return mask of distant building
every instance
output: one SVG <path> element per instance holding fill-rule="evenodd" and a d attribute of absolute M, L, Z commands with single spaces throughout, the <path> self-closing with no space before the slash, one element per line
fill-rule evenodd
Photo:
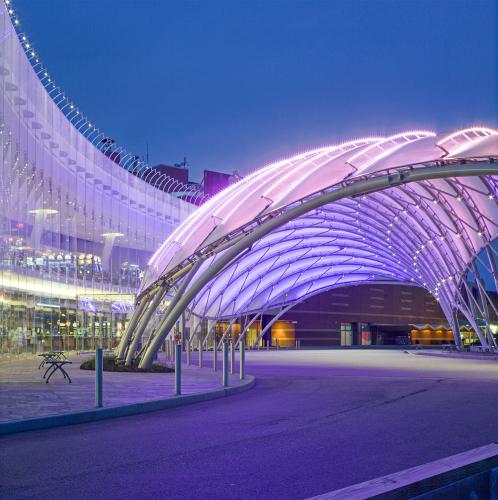
<path fill-rule="evenodd" d="M 278 337 L 280 346 L 294 346 L 296 340 L 300 340 L 302 346 L 312 346 L 403 345 L 437 345 L 454 343 L 452 331 L 437 300 L 427 291 L 419 287 L 396 284 L 383 284 L 379 283 L 344 287 L 331 290 L 315 295 L 296 305 L 276 321 L 264 337 L 264 341 L 274 346 Z M 459 315 L 459 325 L 463 345 L 467 346 L 478 342 L 478 337 L 463 315 Z M 262 322 L 255 324 L 252 338 L 256 338 L 259 333 L 272 319 L 274 315 L 263 315 Z M 490 320 L 496 322 L 498 318 L 494 311 L 490 311 Z M 498 304 L 496 292 L 488 292 L 494 302 Z M 477 288 L 471 289 L 477 296 Z"/>
<path fill-rule="evenodd" d="M 454 340 L 452 330 L 435 298 L 425 290 L 419 287 L 396 284 L 384 284 L 380 283 L 343 287 L 327 291 L 313 296 L 296 305 L 274 322 L 275 311 L 263 314 L 261 318 L 251 323 L 246 335 L 247 345 L 252 345 L 260 338 L 263 345 L 286 347 L 295 347 L 297 341 L 304 347 L 340 347 L 400 345 L 416 345 L 425 346 L 451 344 Z M 243 317 L 231 324 L 226 320 L 217 322 L 215 332 L 218 342 L 230 325 L 231 335 L 236 340 L 249 318 Z M 463 346 L 469 346 L 478 342 L 478 336 L 462 315 L 459 319 L 459 327 Z M 496 322 L 498 318 L 493 314 L 491 319 Z M 267 327 L 266 333 L 261 337 L 263 330 Z"/>
<path fill-rule="evenodd" d="M 227 187 L 231 184 L 232 175 L 226 173 L 208 170 L 204 170 L 204 174 L 203 181 L 204 191 L 205 195 L 209 196 L 213 196 Z"/>
<path fill-rule="evenodd" d="M 189 179 L 189 172 L 188 168 L 180 166 L 174 165 L 174 166 L 163 164 L 159 164 L 151 168 L 157 171 L 165 174 L 183 183 L 188 183 Z"/>
<path fill-rule="evenodd" d="M 121 160 L 121 156 L 119 152 L 115 151 L 115 141 L 110 138 L 105 138 L 100 141 L 100 147 L 102 152 L 115 163 L 120 164 Z"/>
<path fill-rule="evenodd" d="M 153 170 L 161 174 L 164 174 L 172 178 L 181 183 L 186 184 L 189 182 L 189 169 L 183 166 L 159 164 L 152 167 L 152 171 Z M 170 187 L 173 188 L 173 186 Z"/>
<path fill-rule="evenodd" d="M 395 345 L 416 344 L 417 339 L 419 344 L 447 344 L 452 342 L 453 338 L 445 317 L 438 303 L 432 295 L 422 288 L 395 284 L 368 284 L 335 289 L 316 295 L 298 304 L 282 316 L 282 320 L 291 323 L 293 327 L 288 326 L 289 334 L 300 340 L 302 344 L 311 346 L 330 345 Z M 424 336 L 414 334 L 423 328 L 431 333 Z M 273 328 L 278 327 L 276 323 Z"/>
<path fill-rule="evenodd" d="M 190 179 L 190 174 L 186 157 L 182 162 L 174 165 L 160 164 L 151 167 L 151 169 L 161 175 L 168 176 L 173 179 L 182 184 L 191 186 L 199 190 L 204 193 L 204 198 L 199 199 L 204 202 L 206 199 L 215 195 L 230 185 L 236 177 L 232 174 L 209 170 L 204 170 L 202 183 L 196 182 Z M 170 183 L 160 183 L 160 176 L 149 176 L 150 182 L 159 188 L 167 192 L 178 192 L 178 184 Z"/>

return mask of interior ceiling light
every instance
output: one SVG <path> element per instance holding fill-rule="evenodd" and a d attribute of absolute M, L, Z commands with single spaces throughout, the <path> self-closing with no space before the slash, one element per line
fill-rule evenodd
<path fill-rule="evenodd" d="M 38 215 L 53 215 L 59 213 L 58 210 L 49 208 L 40 208 L 38 209 L 33 209 L 28 211 L 28 213 Z"/>
<path fill-rule="evenodd" d="M 120 232 L 105 232 L 107 233 L 103 233 L 102 236 L 107 238 L 114 237 L 120 237 L 124 236 L 124 234 Z"/>

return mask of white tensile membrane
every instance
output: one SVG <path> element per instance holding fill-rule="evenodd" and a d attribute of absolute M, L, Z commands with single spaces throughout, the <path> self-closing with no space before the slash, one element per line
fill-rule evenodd
<path fill-rule="evenodd" d="M 443 136 L 427 131 L 411 131 L 384 138 L 359 139 L 341 145 L 322 148 L 275 163 L 256 172 L 217 196 L 190 217 L 163 245 L 153 258 L 142 287 L 141 296 L 146 296 L 151 287 L 168 280 L 188 262 L 205 259 L 186 288 L 186 293 L 195 290 L 188 306 L 189 314 L 210 319 L 233 318 L 284 307 L 321 291 L 354 283 L 386 281 L 417 285 L 429 290 L 438 300 L 449 322 L 454 324 L 457 309 L 475 323 L 474 307 L 462 281 L 469 267 L 485 250 L 490 270 L 494 268 L 496 251 L 492 244 L 496 237 L 498 216 L 494 159 L 498 156 L 498 131 L 483 127 L 474 127 Z M 318 200 L 325 192 L 384 176 L 390 181 L 386 187 L 354 197 L 346 197 L 322 205 L 287 221 L 251 244 L 200 287 L 198 281 L 231 251 L 231 240 L 235 246 L 249 234 L 272 218 L 285 217 L 286 212 L 314 197 Z M 403 183 L 405 173 L 421 172 L 418 182 Z M 443 172 L 450 167 L 459 173 L 450 176 Z M 425 180 L 423 172 L 431 169 L 433 173 Z M 214 255 L 206 259 L 204 255 L 207 249 Z M 484 164 L 484 170 L 472 171 Z"/>

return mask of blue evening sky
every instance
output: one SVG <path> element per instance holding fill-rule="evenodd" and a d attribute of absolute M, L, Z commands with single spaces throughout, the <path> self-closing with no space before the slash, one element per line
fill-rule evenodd
<path fill-rule="evenodd" d="M 423 128 L 446 131 L 473 124 L 497 125 L 496 0 L 246 0 L 152 1 L 148 0 L 12 0 L 25 31 L 55 80 L 92 120 L 111 137 L 135 154 L 144 155 L 148 141 L 151 163 L 174 163 L 186 156 L 198 180 L 203 168 L 244 172 L 294 152 L 361 135 L 386 134 L 404 129 Z"/>

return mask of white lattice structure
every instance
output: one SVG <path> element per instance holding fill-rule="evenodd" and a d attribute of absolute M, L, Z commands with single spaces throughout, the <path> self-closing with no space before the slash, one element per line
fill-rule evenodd
<path fill-rule="evenodd" d="M 454 332 L 457 346 L 460 340 L 456 314 L 463 314 L 475 329 L 483 346 L 494 345 L 489 323 L 489 310 L 496 312 L 497 307 L 483 286 L 483 276 L 496 282 L 496 248 L 492 246 L 497 234 L 498 208 L 496 203 L 497 183 L 498 131 L 485 127 L 474 127 L 439 136 L 431 131 L 408 131 L 385 138 L 377 137 L 359 139 L 306 152 L 262 168 L 216 196 L 191 216 L 169 237 L 150 261 L 139 298 L 140 305 L 121 345 L 123 355 L 128 346 L 128 358 L 146 329 L 145 322 L 168 293 L 177 290 L 176 295 L 155 324 L 141 355 L 143 365 L 147 364 L 162 339 L 171 334 L 173 325 L 185 311 L 198 320 L 192 331 L 196 334 L 200 320 L 230 319 L 271 310 L 283 310 L 312 295 L 332 288 L 369 282 L 394 282 L 422 286 L 436 297 Z M 470 273 L 478 294 L 468 283 Z"/>

